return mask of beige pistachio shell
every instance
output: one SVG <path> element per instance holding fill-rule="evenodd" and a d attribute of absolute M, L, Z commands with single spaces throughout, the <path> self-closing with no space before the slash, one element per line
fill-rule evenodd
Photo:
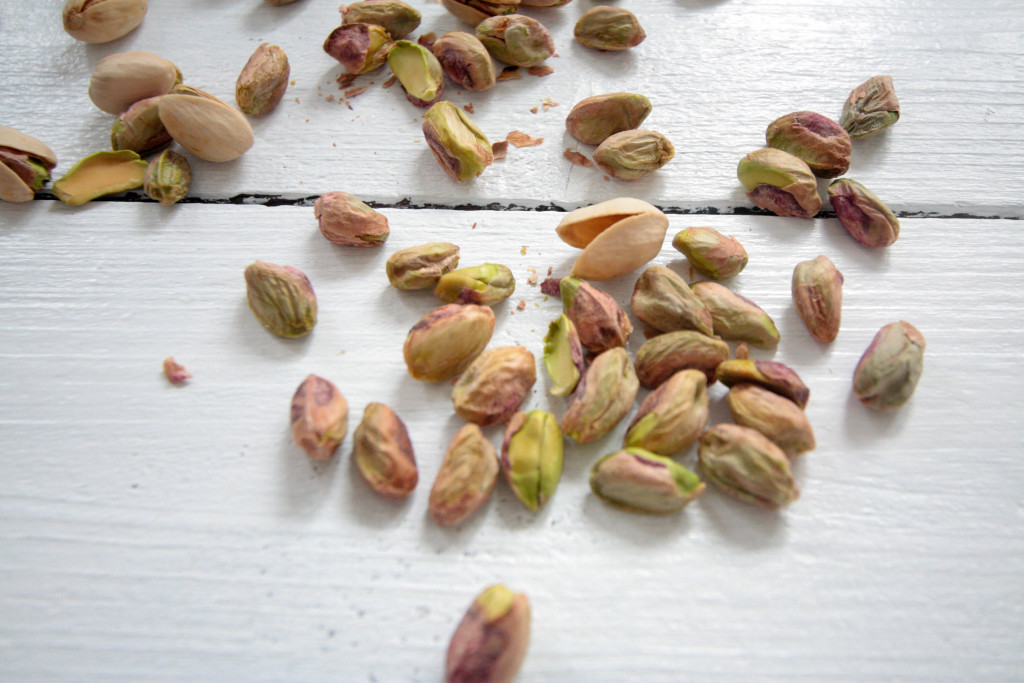
<path fill-rule="evenodd" d="M 242 113 L 226 104 L 205 98 L 186 95 L 168 95 L 160 100 L 159 110 L 161 119 L 173 139 L 186 149 L 202 159 L 214 162 L 226 162 L 238 158 L 252 146 L 254 139 L 252 128 Z"/>
<path fill-rule="evenodd" d="M 645 201 L 635 198 L 621 197 L 578 209 L 567 214 L 555 229 L 558 237 L 571 246 L 583 249 L 600 234 L 623 219 L 647 212 L 657 212 L 658 208 Z"/>
<path fill-rule="evenodd" d="M 110 42 L 126 35 L 139 26 L 144 18 L 148 9 L 148 0 L 67 0 L 63 9 L 62 18 L 65 31 L 75 39 L 91 44 L 98 44 Z"/>
<path fill-rule="evenodd" d="M 119 115 L 137 101 L 167 93 L 181 82 L 181 72 L 172 62 L 152 53 L 140 51 L 132 51 L 113 54 L 101 60 L 95 68 L 91 76 L 88 92 L 90 98 L 97 107 L 110 114 Z"/>
<path fill-rule="evenodd" d="M 51 169 L 57 165 L 57 157 L 50 148 L 42 142 L 15 129 L 5 126 L 0 126 L 0 148 L 7 148 L 41 160 L 46 167 Z M 0 200 L 11 202 L 23 202 L 32 200 L 36 191 L 13 170 L 0 160 Z"/>

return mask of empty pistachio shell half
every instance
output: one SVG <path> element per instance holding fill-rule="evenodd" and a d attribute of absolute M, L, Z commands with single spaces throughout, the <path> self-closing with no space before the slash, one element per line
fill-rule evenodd
<path fill-rule="evenodd" d="M 346 5 L 342 5 L 340 9 L 344 24 L 353 23 L 364 23 L 382 26 L 393 39 L 401 39 L 416 29 L 421 24 L 421 15 L 416 9 L 401 0 L 362 0 Z"/>
<path fill-rule="evenodd" d="M 501 465 L 507 481 L 518 499 L 530 510 L 538 510 L 553 496 L 562 474 L 564 451 L 563 437 L 554 414 L 540 410 L 534 410 L 527 413 L 519 412 L 512 416 L 505 433 L 501 455 Z"/>
<path fill-rule="evenodd" d="M 300 385 L 292 397 L 290 416 L 293 441 L 304 450 L 310 458 L 317 460 L 326 460 L 332 457 L 347 433 L 348 425 L 348 405 L 346 399 L 332 382 L 316 375 L 310 374 Z"/>
<path fill-rule="evenodd" d="M 530 638 L 530 604 L 525 594 L 513 592 L 501 584 L 486 588 L 474 601 L 455 630 L 448 647 L 446 665 L 446 683 L 508 683 L 514 679 L 525 658 Z"/>
<path fill-rule="evenodd" d="M 466 424 L 454 435 L 445 454 L 429 496 L 428 514 L 441 526 L 451 526 L 463 521 L 487 501 L 495 487 L 500 468 L 498 458 L 494 448 L 476 424 Z"/>
<path fill-rule="evenodd" d="M 70 205 L 81 205 L 99 197 L 142 187 L 145 180 L 147 165 L 134 151 L 102 151 L 86 157 L 75 164 L 68 173 L 53 184 L 53 192 L 62 201 Z"/>
<path fill-rule="evenodd" d="M 50 178 L 50 173 L 57 163 L 57 158 L 51 149 L 44 143 L 13 128 L 0 125 L 0 200 L 12 202 L 23 202 L 32 200 L 36 192 L 43 187 Z"/>
<path fill-rule="evenodd" d="M 214 162 L 226 162 L 238 158 L 250 148 L 254 141 L 253 131 L 245 116 L 237 110 L 221 102 L 201 97 L 179 94 L 171 94 L 160 99 L 159 106 L 160 118 L 173 139 L 190 152 L 203 159 Z"/>
<path fill-rule="evenodd" d="M 593 155 L 593 160 L 602 171 L 615 178 L 623 180 L 638 180 L 661 168 L 674 157 L 675 149 L 667 137 L 657 131 L 647 130 L 626 130 L 610 136 L 600 143 Z"/>
<path fill-rule="evenodd" d="M 75 39 L 92 44 L 98 44 L 110 42 L 126 35 L 140 25 L 148 10 L 148 0 L 68 0 L 64 5 L 62 15 L 64 30 Z"/>
<path fill-rule="evenodd" d="M 702 493 L 705 487 L 696 474 L 671 459 L 640 448 L 629 447 L 603 457 L 591 469 L 590 484 L 593 491 L 599 498 L 630 512 L 657 514 L 677 512 Z"/>
<path fill-rule="evenodd" d="M 403 353 L 410 375 L 416 379 L 428 381 L 439 381 L 451 378 L 464 370 L 483 351 L 490 339 L 494 329 L 495 315 L 488 306 L 449 304 L 440 307 L 429 313 L 413 326 L 405 341 Z"/>
<path fill-rule="evenodd" d="M 168 93 L 181 82 L 181 72 L 172 62 L 149 52 L 134 51 L 113 54 L 101 60 L 96 66 L 90 78 L 88 93 L 91 100 L 100 109 L 110 114 L 119 115 L 140 100 Z"/>
<path fill-rule="evenodd" d="M 465 420 L 484 426 L 489 426 L 506 421 L 517 411 L 536 381 L 536 365 L 534 355 L 523 346 L 508 346 L 494 348 L 484 352 L 472 362 L 457 380 L 451 394 L 455 412 Z"/>
<path fill-rule="evenodd" d="M 641 200 L 632 198 L 618 198 L 573 211 L 566 215 L 556 228 L 556 233 L 568 245 L 585 248 L 573 267 L 573 276 L 589 280 L 610 280 L 625 275 L 653 259 L 660 252 L 668 226 L 668 217 L 655 207 Z"/>
<path fill-rule="evenodd" d="M 887 325 L 881 328 L 863 354 L 854 372 L 853 391 L 862 404 L 875 410 L 885 411 L 899 408 L 910 399 L 923 372 L 923 355 L 926 345 L 923 335 L 910 323 L 899 321 Z"/>

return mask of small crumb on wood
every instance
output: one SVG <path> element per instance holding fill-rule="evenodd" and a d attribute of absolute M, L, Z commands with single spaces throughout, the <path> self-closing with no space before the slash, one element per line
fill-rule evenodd
<path fill-rule="evenodd" d="M 495 160 L 499 160 L 505 158 L 508 152 L 508 141 L 500 141 L 492 144 L 492 154 Z"/>
<path fill-rule="evenodd" d="M 531 286 L 536 286 L 539 280 L 538 274 L 536 270 L 532 268 L 527 268 L 529 274 L 527 278 L 527 284 Z"/>
<path fill-rule="evenodd" d="M 695 276 L 695 271 L 691 263 L 688 270 L 689 278 L 691 282 L 694 280 Z"/>
<path fill-rule="evenodd" d="M 289 84 L 292 86 L 294 86 L 296 83 L 297 82 L 293 79 L 292 79 Z"/>
<path fill-rule="evenodd" d="M 475 108 L 473 104 L 472 103 L 468 103 L 463 106 L 463 108 L 467 113 L 471 114 L 475 113 Z"/>
<path fill-rule="evenodd" d="M 397 76 L 393 75 L 382 83 L 382 88 L 387 89 L 393 86 L 397 81 Z"/>
<path fill-rule="evenodd" d="M 163 362 L 163 370 L 165 375 L 169 382 L 175 385 L 180 385 L 184 383 L 193 376 L 181 365 L 175 361 L 173 357 L 168 357 Z"/>
<path fill-rule="evenodd" d="M 474 222 L 470 228 L 475 230 L 477 226 L 477 222 Z"/>
<path fill-rule="evenodd" d="M 496 78 L 497 81 L 513 80 L 522 78 L 519 71 L 519 67 L 513 66 L 506 66 Z"/>
<path fill-rule="evenodd" d="M 534 105 L 536 106 L 531 107 L 529 111 L 534 114 L 537 114 L 539 110 L 539 105 Z"/>
<path fill-rule="evenodd" d="M 518 148 L 533 146 L 537 146 L 543 143 L 544 138 L 540 138 L 534 137 L 520 131 L 512 131 L 507 135 L 506 140 Z"/>
<path fill-rule="evenodd" d="M 343 95 L 347 98 L 352 98 L 357 96 L 365 92 L 368 88 L 368 86 L 361 86 L 359 87 L 351 88 L 344 91 Z"/>
<path fill-rule="evenodd" d="M 523 245 L 520 251 L 521 255 L 525 256 L 528 250 L 528 245 Z"/>
<path fill-rule="evenodd" d="M 333 94 L 330 94 L 325 97 L 325 101 L 330 102 L 334 102 L 336 98 Z"/>
<path fill-rule="evenodd" d="M 603 179 L 604 181 L 608 181 L 610 180 L 609 176 L 605 175 L 604 177 L 603 175 Z"/>
<path fill-rule="evenodd" d="M 544 77 L 554 72 L 553 68 L 547 65 L 538 65 L 536 66 L 529 67 L 528 72 L 532 75 L 538 77 Z"/>
<path fill-rule="evenodd" d="M 573 164 L 585 167 L 591 167 L 594 165 L 592 161 L 584 155 L 568 148 L 563 153 L 564 157 Z"/>
<path fill-rule="evenodd" d="M 348 87 L 355 81 L 358 76 L 357 74 L 343 73 L 338 76 L 336 80 L 340 91 Z"/>
<path fill-rule="evenodd" d="M 749 359 L 749 346 L 744 342 L 740 342 L 736 348 L 735 354 L 735 358 L 739 360 L 745 360 Z"/>
<path fill-rule="evenodd" d="M 542 103 L 543 109 L 546 111 L 551 108 L 555 107 L 560 106 L 560 103 L 552 101 L 550 98 L 545 98 Z"/>
<path fill-rule="evenodd" d="M 527 305 L 525 300 L 520 300 L 520 301 L 517 305 L 517 310 L 521 311 L 525 310 L 526 306 Z"/>
<path fill-rule="evenodd" d="M 551 276 L 552 275 L 553 267 L 551 266 L 549 266 L 547 270 L 547 276 Z"/>
<path fill-rule="evenodd" d="M 541 282 L 541 292 L 546 295 L 553 296 L 560 296 L 560 278 L 550 277 Z"/>
<path fill-rule="evenodd" d="M 293 100 L 297 103 L 301 104 L 301 101 L 299 97 L 297 97 Z"/>
<path fill-rule="evenodd" d="M 418 44 L 428 49 L 432 50 L 434 42 L 436 41 L 436 34 L 433 32 L 429 32 L 419 36 L 417 39 Z"/>

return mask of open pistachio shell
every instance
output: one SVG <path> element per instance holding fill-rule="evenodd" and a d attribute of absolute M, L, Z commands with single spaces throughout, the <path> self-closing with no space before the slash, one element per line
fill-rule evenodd
<path fill-rule="evenodd" d="M 22 202 L 32 200 L 36 191 L 49 179 L 49 173 L 57 164 L 56 155 L 46 144 L 13 128 L 0 125 L 0 200 L 12 202 Z"/>
<path fill-rule="evenodd" d="M 124 150 L 120 151 L 102 151 L 89 156 L 77 162 L 66 175 L 54 183 L 53 188 L 54 194 L 62 201 L 70 205 L 80 205 L 99 197 L 106 195 L 142 187 L 148 165 L 135 152 Z"/>

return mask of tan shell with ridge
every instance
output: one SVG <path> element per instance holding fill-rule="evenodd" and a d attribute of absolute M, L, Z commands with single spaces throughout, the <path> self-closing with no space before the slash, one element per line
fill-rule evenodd
<path fill-rule="evenodd" d="M 44 143 L 13 128 L 5 126 L 0 126 L 0 146 L 20 151 L 43 160 L 51 169 L 57 165 L 57 158 L 53 151 Z M 21 177 L 5 164 L 0 163 L 0 200 L 11 202 L 21 202 L 30 201 L 34 198 L 35 192 Z"/>
<path fill-rule="evenodd" d="M 254 143 L 254 135 L 250 124 L 242 113 L 221 101 L 188 95 L 172 94 L 161 98 L 159 106 L 160 118 L 172 138 L 183 147 L 197 156 L 208 161 L 223 162 L 234 160 L 246 152 Z"/>
<path fill-rule="evenodd" d="M 656 257 L 663 245 L 669 222 L 667 216 L 654 206 L 640 199 L 622 197 L 570 212 L 556 228 L 557 235 L 568 244 L 585 249 L 573 267 L 572 274 L 582 279 L 601 281 L 613 279 L 627 274 Z"/>
<path fill-rule="evenodd" d="M 181 83 L 181 72 L 171 61 L 152 53 L 141 51 L 132 51 L 113 54 L 101 60 L 96 66 L 90 78 L 88 93 L 91 100 L 101 110 L 114 115 L 120 115 L 136 102 L 170 92 L 175 86 Z"/>

